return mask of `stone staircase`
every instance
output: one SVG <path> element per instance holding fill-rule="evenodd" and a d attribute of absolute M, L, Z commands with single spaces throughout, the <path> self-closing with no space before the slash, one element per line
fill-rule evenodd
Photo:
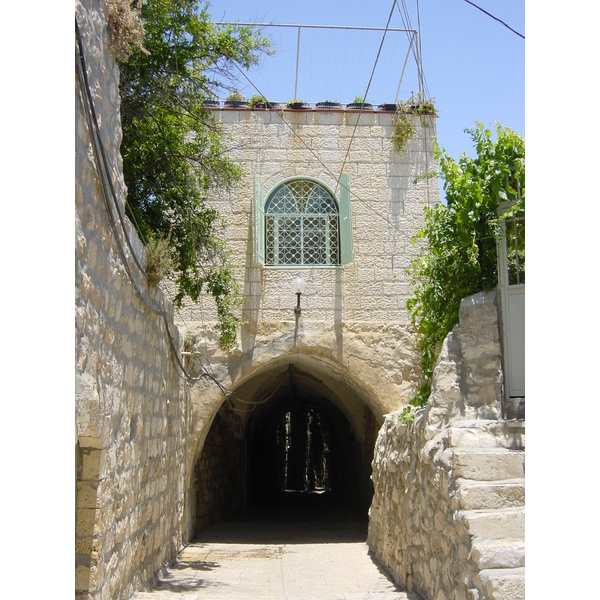
<path fill-rule="evenodd" d="M 464 526 L 471 536 L 471 558 L 478 570 L 473 579 L 475 588 L 471 591 L 472 597 L 481 600 L 516 600 L 525 598 L 525 451 L 525 421 L 486 421 L 460 422 L 448 429 L 448 445 L 453 451 L 453 471 L 456 487 L 458 506 L 456 517 Z"/>

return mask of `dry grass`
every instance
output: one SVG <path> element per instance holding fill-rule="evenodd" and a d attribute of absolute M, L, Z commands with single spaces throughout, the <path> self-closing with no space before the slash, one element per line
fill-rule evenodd
<path fill-rule="evenodd" d="M 165 238 L 161 237 L 150 239 L 146 247 L 146 272 L 148 279 L 148 283 L 150 287 L 155 287 L 162 280 L 167 277 L 172 270 L 173 266 L 173 262 L 171 254 L 170 243 L 170 236 Z"/>
<path fill-rule="evenodd" d="M 147 50 L 143 46 L 143 41 L 145 33 L 144 27 L 140 17 L 141 5 L 141 0 L 136 0 L 132 2 L 129 0 L 107 0 L 107 5 L 108 21 L 112 44 L 116 59 L 120 62 L 126 62 L 130 57 L 134 47 L 147 54 Z"/>

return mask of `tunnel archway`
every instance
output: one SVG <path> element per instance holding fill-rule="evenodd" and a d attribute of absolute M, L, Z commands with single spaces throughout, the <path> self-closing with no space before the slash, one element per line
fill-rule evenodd
<path fill-rule="evenodd" d="M 194 469 L 193 500 L 195 508 L 193 533 L 197 534 L 211 523 L 232 518 L 249 509 L 281 506 L 293 499 L 293 503 L 304 502 L 316 507 L 315 496 L 327 497 L 329 502 L 341 503 L 366 519 L 372 497 L 371 464 L 376 436 L 383 417 L 371 398 L 345 373 L 313 358 L 297 361 L 284 360 L 275 361 L 256 371 L 234 390 L 234 394 L 225 400 L 214 419 Z"/>

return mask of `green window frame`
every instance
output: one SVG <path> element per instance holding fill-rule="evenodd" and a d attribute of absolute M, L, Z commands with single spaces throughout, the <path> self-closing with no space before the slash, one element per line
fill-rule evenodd
<path fill-rule="evenodd" d="M 276 185 L 263 200 L 259 178 L 255 177 L 255 259 L 260 265 L 272 267 L 326 266 L 340 266 L 353 261 L 352 232 L 349 179 L 348 175 L 344 174 L 340 177 L 340 195 L 339 200 L 325 184 L 311 177 L 295 177 L 284 180 Z"/>

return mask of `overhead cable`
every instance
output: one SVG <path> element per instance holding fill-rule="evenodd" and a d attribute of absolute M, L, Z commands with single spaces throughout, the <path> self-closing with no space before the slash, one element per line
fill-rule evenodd
<path fill-rule="evenodd" d="M 323 168 L 331 177 L 333 181 L 338 181 L 336 174 L 332 172 L 330 168 L 325 164 L 319 156 L 298 133 L 286 119 L 283 115 L 283 110 L 279 109 L 274 111 L 282 121 L 286 127 L 288 127 L 292 133 L 315 158 Z M 381 218 L 391 227 L 399 231 L 402 229 L 389 220 L 386 216 L 372 208 L 370 201 L 364 199 L 351 189 L 348 191 L 357 200 L 366 204 L 367 208 L 374 214 Z M 265 97 L 254 83 L 238 65 L 235 65 L 243 76 L 260 96 Z"/>
<path fill-rule="evenodd" d="M 109 175 L 110 171 L 103 142 L 101 138 L 99 126 L 87 77 L 87 70 L 80 32 L 76 18 L 75 24 L 76 34 L 76 74 L 78 82 L 79 98 L 89 131 L 91 144 L 100 181 L 100 185 L 110 226 L 113 232 L 119 254 L 130 281 L 140 299 L 149 310 L 163 319 L 169 343 L 176 365 L 188 380 L 193 380 L 197 381 L 204 377 L 211 379 L 223 390 L 224 386 L 213 376 L 205 370 L 200 377 L 192 377 L 187 371 L 181 362 L 175 342 L 169 326 L 168 314 L 164 308 L 157 306 L 147 298 L 139 287 L 130 266 L 129 261 L 121 240 L 111 205 L 111 200 L 117 211 L 121 225 L 121 232 L 140 272 L 145 278 L 147 275 L 137 256 L 127 232 L 123 215 L 120 210 L 120 205 Z"/>
<path fill-rule="evenodd" d="M 464 1 L 476 8 L 485 14 L 503 25 L 511 31 L 523 39 L 525 39 L 524 35 L 518 32 L 503 21 L 469 0 Z"/>
<path fill-rule="evenodd" d="M 371 75 L 367 87 L 363 96 L 363 102 L 360 107 L 349 144 L 340 169 L 340 175 L 336 181 L 336 193 L 337 191 L 338 183 L 344 168 L 358 125 L 363 109 L 363 103 L 366 102 L 369 90 L 372 82 L 376 67 L 378 63 L 382 49 L 396 3 L 396 0 L 393 0 L 392 5 L 388 19 L 376 57 L 371 73 Z"/>

